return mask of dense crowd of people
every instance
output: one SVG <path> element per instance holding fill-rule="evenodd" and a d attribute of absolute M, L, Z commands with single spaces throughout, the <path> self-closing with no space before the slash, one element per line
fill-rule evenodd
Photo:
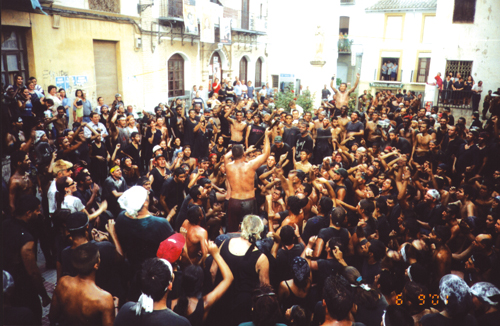
<path fill-rule="evenodd" d="M 321 106 L 307 111 L 292 101 L 287 108 L 275 107 L 273 90 L 263 87 L 260 91 L 244 81 L 215 81 L 207 95 L 193 87 L 193 97 L 160 104 L 151 112 L 137 112 L 119 93 L 109 106 L 100 97 L 96 106 L 78 89 L 72 101 L 53 85 L 44 91 L 32 76 L 26 84 L 20 75 L 6 90 L 2 101 L 3 145 L 2 159 L 11 161 L 8 183 L 3 180 L 3 324 L 41 324 L 43 307 L 50 305 L 49 319 L 53 325 L 215 325 L 274 326 L 352 325 L 363 326 L 498 325 L 500 293 L 500 170 L 499 129 L 500 91 L 491 94 L 485 123 L 475 111 L 468 126 L 464 117 L 454 117 L 449 108 L 424 109 L 419 96 L 407 101 L 401 92 L 379 91 L 366 101 L 366 109 L 351 112 L 347 105 L 359 82 L 359 74 L 353 87 L 330 85 L 333 93 L 323 91 Z M 39 244 L 48 268 L 57 270 L 57 284 L 51 299 L 47 293 L 36 261 Z"/>

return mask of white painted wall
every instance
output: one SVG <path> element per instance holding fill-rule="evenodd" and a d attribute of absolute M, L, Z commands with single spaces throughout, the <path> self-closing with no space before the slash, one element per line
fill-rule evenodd
<path fill-rule="evenodd" d="M 404 15 L 402 40 L 400 39 L 401 29 L 391 29 L 390 23 L 384 36 L 385 12 L 366 12 L 363 18 L 365 23 L 365 28 L 356 24 L 352 36 L 356 43 L 362 43 L 364 51 L 361 76 L 363 81 L 371 81 L 379 79 L 379 67 L 381 56 L 381 51 L 386 52 L 393 52 L 402 51 L 399 63 L 402 73 L 399 80 L 403 83 L 412 83 L 416 68 L 418 51 L 432 51 L 433 45 L 430 43 L 421 42 L 421 35 L 423 14 L 433 13 L 431 12 L 391 12 L 391 13 Z"/>
<path fill-rule="evenodd" d="M 320 91 L 325 83 L 329 83 L 331 77 L 336 71 L 339 16 L 332 14 L 339 11 L 340 0 L 311 0 L 306 2 L 297 0 L 271 0 L 269 4 L 268 35 L 269 75 L 293 74 L 301 81 L 304 91 L 308 85 L 312 93 L 316 92 L 317 98 L 321 97 Z M 324 50 L 324 59 L 326 63 L 322 68 L 314 67 L 309 63 L 314 59 L 316 49 L 315 42 L 315 35 L 318 25 L 322 25 L 325 39 Z"/>
<path fill-rule="evenodd" d="M 476 1 L 476 7 L 475 20 L 474 24 L 453 24 L 452 21 L 454 4 L 454 0 L 439 0 L 438 4 L 436 17 L 438 22 L 446 26 L 440 27 L 440 31 L 446 30 L 446 34 L 438 33 L 431 59 L 431 74 L 434 75 L 438 72 L 445 73 L 446 63 L 447 60 L 473 60 L 472 75 L 475 81 L 483 80 L 483 90 L 482 99 L 487 94 L 487 90 L 495 90 L 500 87 L 500 76 L 497 71 L 500 66 L 500 24 L 498 18 L 500 11 L 500 1 L 486 1 L 480 0 Z M 480 104 L 480 109 L 482 109 L 482 100 Z"/>

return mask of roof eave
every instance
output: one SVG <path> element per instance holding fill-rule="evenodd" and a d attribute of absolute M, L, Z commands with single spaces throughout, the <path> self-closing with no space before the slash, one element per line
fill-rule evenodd
<path fill-rule="evenodd" d="M 368 9 L 370 8 L 365 9 L 365 12 L 385 12 L 402 11 L 406 12 L 417 11 L 436 11 L 436 7 L 429 7 L 427 8 L 406 8 L 388 9 Z"/>

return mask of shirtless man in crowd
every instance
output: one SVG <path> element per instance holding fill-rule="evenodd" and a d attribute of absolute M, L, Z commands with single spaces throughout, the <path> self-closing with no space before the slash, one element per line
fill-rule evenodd
<path fill-rule="evenodd" d="M 257 208 L 255 197 L 254 181 L 256 170 L 265 163 L 270 153 L 270 142 L 269 137 L 273 131 L 266 128 L 264 140 L 264 148 L 262 154 L 258 156 L 254 159 L 247 162 L 245 153 L 242 145 L 235 145 L 225 156 L 225 162 L 230 162 L 226 164 L 226 169 L 227 179 L 229 183 L 231 192 L 231 196 L 228 203 L 227 214 L 227 232 L 234 232 L 238 231 L 239 224 L 245 215 L 255 213 Z M 234 159 L 230 163 L 231 156 Z M 241 113 L 240 119 L 243 117 Z"/>
<path fill-rule="evenodd" d="M 335 117 L 332 117 L 331 122 L 331 130 L 333 146 L 336 151 L 336 144 L 334 143 L 335 139 L 339 144 L 341 140 L 340 137 L 342 129 L 341 128 L 339 125 L 339 118 Z"/>
<path fill-rule="evenodd" d="M 243 119 L 243 115 L 242 111 L 236 111 L 235 115 L 236 119 L 234 119 L 230 118 L 230 112 L 232 111 L 228 111 L 225 116 L 228 121 L 229 121 L 230 125 L 231 140 L 230 141 L 231 144 L 243 144 L 244 140 L 243 135 L 244 131 L 247 126 L 246 122 L 242 121 Z"/>
<path fill-rule="evenodd" d="M 356 81 L 353 88 L 347 90 L 347 84 L 342 82 L 338 90 L 334 87 L 335 75 L 333 75 L 330 86 L 334 92 L 334 96 L 333 97 L 335 100 L 335 104 L 337 108 L 341 108 L 343 106 L 347 106 L 349 101 L 349 97 L 350 93 L 354 92 L 357 87 L 359 83 L 360 78 L 360 74 L 358 72 L 356 76 Z"/>
<path fill-rule="evenodd" d="M 428 120 L 422 120 L 419 125 L 420 133 L 417 134 L 415 138 L 416 140 L 413 145 L 412 158 L 409 162 L 413 161 L 421 165 L 426 161 L 429 155 L 429 145 L 430 141 L 435 139 L 435 133 L 431 134 L 428 133 L 429 129 L 429 124 Z"/>
<path fill-rule="evenodd" d="M 379 128 L 378 124 L 379 120 L 379 114 L 377 111 L 373 112 L 371 117 L 371 121 L 368 121 L 366 125 L 367 137 L 367 147 L 372 147 L 372 144 L 376 142 L 380 142 L 383 136 L 383 131 Z"/>
<path fill-rule="evenodd" d="M 414 141 L 415 143 L 414 137 L 415 139 L 415 131 L 411 126 L 411 119 L 407 116 L 403 118 L 403 126 L 399 131 L 399 136 L 404 138 L 408 140 L 413 147 Z"/>
<path fill-rule="evenodd" d="M 22 151 L 17 151 L 11 156 L 12 164 L 15 169 L 15 171 L 9 180 L 9 199 L 10 209 L 12 213 L 15 211 L 15 207 L 16 199 L 23 195 L 34 194 L 34 187 L 32 182 L 27 174 L 31 162 L 26 152 Z"/>
<path fill-rule="evenodd" d="M 351 119 L 348 115 L 348 107 L 346 106 L 342 106 L 340 110 L 341 110 L 341 114 L 339 118 L 338 116 L 338 125 L 340 128 L 342 136 L 345 133 L 347 124 L 351 121 Z"/>
<path fill-rule="evenodd" d="M 78 325 L 113 325 L 115 317 L 115 307 L 117 308 L 118 304 L 115 305 L 111 294 L 99 288 L 95 283 L 96 272 L 100 264 L 100 255 L 97 245 L 93 243 L 87 243 L 77 247 L 72 254 L 71 261 L 78 273 L 76 277 L 64 276 L 59 280 L 54 292 L 50 309 L 49 316 L 51 323 L 60 322 L 61 324 Z"/>
<path fill-rule="evenodd" d="M 198 264 L 202 263 L 205 259 L 207 255 L 208 251 L 207 243 L 208 239 L 208 235 L 207 230 L 200 226 L 200 222 L 203 217 L 202 211 L 200 207 L 196 205 L 189 208 L 187 214 L 187 219 L 183 223 L 181 229 L 181 233 L 185 232 L 186 240 L 186 245 L 188 257 L 190 261 L 187 265 L 194 264 Z"/>

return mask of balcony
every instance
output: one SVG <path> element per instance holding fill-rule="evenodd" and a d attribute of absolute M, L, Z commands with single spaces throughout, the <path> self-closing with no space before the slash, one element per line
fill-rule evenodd
<path fill-rule="evenodd" d="M 183 0 L 162 0 L 160 4 L 160 15 L 159 15 L 161 19 L 172 20 L 183 21 Z"/>
<path fill-rule="evenodd" d="M 262 34 L 266 34 L 267 28 L 267 17 L 259 13 L 255 13 L 247 11 L 237 10 L 226 7 L 223 7 L 223 18 L 228 18 L 232 19 L 232 30 L 239 32 L 264 35 Z M 161 0 L 160 9 L 160 20 L 177 21 L 183 21 L 183 0 Z M 215 24 L 217 28 L 219 23 L 217 20 Z"/>
<path fill-rule="evenodd" d="M 340 36 L 339 35 L 338 46 L 338 52 L 341 53 L 350 54 L 351 52 L 351 46 L 353 42 L 353 40 L 352 39 L 344 38 L 340 38 Z"/>

